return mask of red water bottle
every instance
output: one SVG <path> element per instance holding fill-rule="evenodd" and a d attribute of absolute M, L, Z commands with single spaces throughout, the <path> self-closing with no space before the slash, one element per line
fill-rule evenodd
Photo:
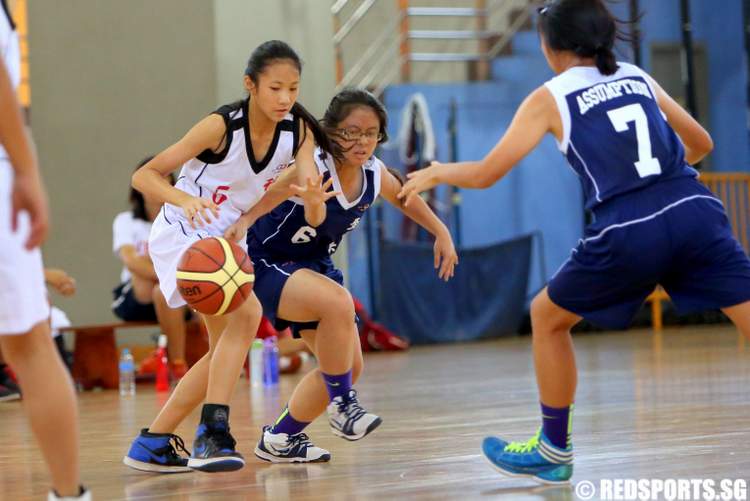
<path fill-rule="evenodd" d="M 167 353 L 167 335 L 161 334 L 158 341 L 157 356 L 156 385 L 156 391 L 159 392 L 169 391 L 169 373 Z"/>

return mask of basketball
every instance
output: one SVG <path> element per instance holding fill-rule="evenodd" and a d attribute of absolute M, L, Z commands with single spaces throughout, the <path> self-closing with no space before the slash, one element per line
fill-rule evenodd
<path fill-rule="evenodd" d="M 250 258 L 240 246 L 223 238 L 213 237 L 200 240 L 189 247 L 184 253 L 178 265 L 176 276 L 179 292 L 188 305 L 201 313 L 209 315 L 224 315 L 234 310 L 242 304 L 251 292 L 254 281 L 253 267 Z"/>

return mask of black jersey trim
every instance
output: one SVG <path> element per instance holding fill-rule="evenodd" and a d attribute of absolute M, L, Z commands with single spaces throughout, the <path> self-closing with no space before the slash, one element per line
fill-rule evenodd
<path fill-rule="evenodd" d="M 9 8 L 7 4 L 6 0 L 0 0 L 4 12 L 10 25 L 12 30 L 15 31 L 16 29 L 16 25 L 12 16 Z"/>
<path fill-rule="evenodd" d="M 296 155 L 301 145 L 299 137 L 300 135 L 300 125 L 303 121 L 302 118 L 295 117 L 295 118 L 292 122 L 293 147 L 292 157 L 296 157 Z M 305 127 L 304 122 L 301 127 Z"/>
<path fill-rule="evenodd" d="M 194 182 L 196 185 L 198 181 L 205 171 L 207 169 L 208 163 L 205 163 L 203 168 L 202 169 L 199 174 L 194 181 Z"/>
<path fill-rule="evenodd" d="M 166 215 L 166 205 L 165 203 L 162 207 L 163 216 L 166 222 L 171 225 L 172 224 L 169 220 Z"/>
<path fill-rule="evenodd" d="M 221 151 L 217 153 L 209 149 L 204 150 L 196 158 L 201 161 L 208 164 L 217 164 L 224 160 L 230 149 L 234 133 L 234 131 L 241 127 L 242 118 L 234 118 L 241 109 L 242 102 L 236 102 L 234 103 L 222 106 L 211 113 L 219 115 L 223 118 L 226 130 L 225 133 L 225 144 Z"/>
<path fill-rule="evenodd" d="M 249 162 L 253 172 L 257 174 L 261 172 L 266 168 L 276 152 L 282 129 L 288 130 L 286 125 L 282 125 L 287 121 L 283 120 L 276 125 L 273 139 L 263 159 L 259 162 L 256 161 L 252 146 L 249 125 L 249 98 L 243 102 L 245 119 L 243 121 L 243 127 L 245 136 L 246 150 Z"/>

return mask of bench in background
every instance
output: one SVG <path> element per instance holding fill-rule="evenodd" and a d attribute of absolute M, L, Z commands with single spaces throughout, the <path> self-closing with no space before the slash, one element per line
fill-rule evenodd
<path fill-rule="evenodd" d="M 117 323 L 97 324 L 66 327 L 59 330 L 63 333 L 72 332 L 74 336 L 74 360 L 72 370 L 73 377 L 77 384 L 87 390 L 99 386 L 105 389 L 116 389 L 119 385 L 119 371 L 118 367 L 119 353 L 116 345 L 115 332 L 120 330 L 149 327 L 159 327 L 157 322 L 118 322 Z M 186 341 L 186 361 L 190 367 L 208 351 L 207 334 L 202 322 L 198 321 L 187 322 Z"/>

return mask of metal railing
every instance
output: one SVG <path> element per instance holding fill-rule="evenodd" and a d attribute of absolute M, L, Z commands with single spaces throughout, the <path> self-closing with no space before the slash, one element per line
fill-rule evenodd
<path fill-rule="evenodd" d="M 505 50 L 515 34 L 529 22 L 532 10 L 528 7 L 531 0 L 524 2 L 525 6 L 502 32 L 487 25 L 489 20 L 508 4 L 501 0 L 488 0 L 478 1 L 479 8 L 459 7 L 409 7 L 409 0 L 389 0 L 397 4 L 397 11 L 380 30 L 351 68 L 344 68 L 344 43 L 358 25 L 367 18 L 378 0 L 363 0 L 342 23 L 343 12 L 351 0 L 336 0 L 331 9 L 334 21 L 334 34 L 333 39 L 336 57 L 337 79 L 337 90 L 350 85 L 372 88 L 377 94 L 396 80 L 400 72 L 403 80 L 409 80 L 410 62 L 474 62 L 487 63 Z M 441 30 L 431 29 L 413 30 L 409 29 L 411 19 L 420 17 L 459 18 L 477 18 L 477 29 L 462 30 L 452 29 Z M 456 41 L 479 41 L 479 50 L 456 52 L 447 51 L 445 44 L 428 52 L 413 52 L 410 45 L 411 40 Z"/>

